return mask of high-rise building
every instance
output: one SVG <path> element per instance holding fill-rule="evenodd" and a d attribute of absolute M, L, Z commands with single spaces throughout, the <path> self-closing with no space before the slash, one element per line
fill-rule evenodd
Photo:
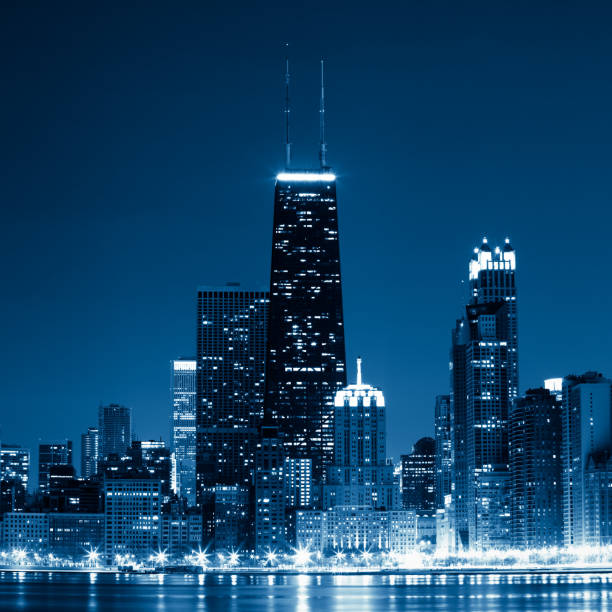
<path fill-rule="evenodd" d="M 64 465 L 72 466 L 72 441 L 68 441 L 61 443 L 45 443 L 39 445 L 39 467 L 38 471 L 39 481 L 38 485 L 40 493 L 48 493 L 49 489 L 49 474 L 51 466 Z"/>
<path fill-rule="evenodd" d="M 434 439 L 425 436 L 416 442 L 410 454 L 401 456 L 402 466 L 402 507 L 407 510 L 414 510 L 419 514 L 428 514 L 433 516 L 435 509 L 435 451 L 436 447 Z"/>
<path fill-rule="evenodd" d="M 194 506 L 196 502 L 196 382 L 197 360 L 184 358 L 172 360 L 172 398 L 173 402 L 172 417 L 172 449 L 175 455 L 177 479 L 177 487 L 179 494 L 185 498 L 189 506 Z"/>
<path fill-rule="evenodd" d="M 251 549 L 249 537 L 252 532 L 249 523 L 250 516 L 249 507 L 249 488 L 236 485 L 217 485 L 215 489 L 214 534 L 214 548 L 218 551 L 224 550 L 229 552 L 234 551 Z"/>
<path fill-rule="evenodd" d="M 260 555 L 270 550 L 275 551 L 284 549 L 286 545 L 285 490 L 284 475 L 284 450 L 276 427 L 267 425 L 261 427 L 260 439 L 257 446 L 255 472 L 255 549 Z"/>
<path fill-rule="evenodd" d="M 507 239 L 504 246 L 492 251 L 485 238 L 480 248 L 476 249 L 469 266 L 469 286 L 470 294 L 464 315 L 455 328 L 451 353 L 451 406 L 453 429 L 454 482 L 456 532 L 463 546 L 484 549 L 510 546 L 510 479 L 508 449 L 508 420 L 510 407 L 518 395 L 518 340 L 515 272 L 516 268 L 515 252 Z"/>
<path fill-rule="evenodd" d="M 440 395 L 436 397 L 435 410 L 435 509 L 443 509 L 445 506 L 445 500 L 446 496 L 451 494 L 452 476 L 452 456 L 450 395 Z"/>
<path fill-rule="evenodd" d="M 511 490 L 512 544 L 514 548 L 541 548 L 562 545 L 562 530 L 561 427 L 561 402 L 548 389 L 531 389 L 522 397 L 517 399 L 510 413 L 510 430 L 509 437 L 512 486 Z"/>
<path fill-rule="evenodd" d="M 131 408 L 115 404 L 111 404 L 106 406 L 100 406 L 98 414 L 98 422 L 100 441 L 100 459 L 107 458 L 111 455 L 124 456 L 132 441 L 132 417 Z"/>
<path fill-rule="evenodd" d="M 393 465 L 386 460 L 386 409 L 384 396 L 381 390 L 362 382 L 361 359 L 357 359 L 357 381 L 336 393 L 334 404 L 333 432 L 334 462 L 327 470 L 327 482 L 323 487 L 323 508 L 328 509 L 337 506 L 365 506 L 377 509 L 395 509 L 399 507 L 398 491 L 394 482 Z"/>
<path fill-rule="evenodd" d="M 164 441 L 148 440 L 146 441 L 133 441 L 131 447 L 127 450 L 126 455 L 128 460 L 124 463 L 127 474 L 131 470 L 135 472 L 145 471 L 153 478 L 160 481 L 161 486 L 162 502 L 168 502 L 172 491 L 173 457 L 171 451 L 166 446 Z"/>
<path fill-rule="evenodd" d="M 11 512 L 24 510 L 25 506 L 25 500 L 28 488 L 30 463 L 30 453 L 29 449 L 24 449 L 19 446 L 3 444 L 0 447 L 0 515 L 6 512 Z"/>
<path fill-rule="evenodd" d="M 270 291 L 270 320 L 266 366 L 266 412 L 278 427 L 288 456 L 312 458 L 313 479 L 320 481 L 325 466 L 331 465 L 333 458 L 333 408 L 335 392 L 346 386 L 345 344 L 344 336 L 336 190 L 336 176 L 324 165 L 320 171 L 285 171 L 277 175 L 275 192 Z"/>
<path fill-rule="evenodd" d="M 588 509 L 593 508 L 594 501 L 588 497 L 594 494 L 599 496 L 601 490 L 597 483 L 607 478 L 607 457 L 612 450 L 612 381 L 595 372 L 588 372 L 580 376 L 566 376 L 563 381 L 562 425 L 563 430 L 562 445 L 564 540 L 564 545 L 583 545 L 593 542 L 600 530 L 594 523 L 594 513 Z"/>
<path fill-rule="evenodd" d="M 100 442 L 99 429 L 96 427 L 88 427 L 87 433 L 81 434 L 81 476 L 84 478 L 89 478 L 98 472 L 98 464 L 100 457 Z"/>
<path fill-rule="evenodd" d="M 238 284 L 223 287 L 199 288 L 197 296 L 197 488 L 198 505 L 212 507 L 215 486 L 219 484 L 248 486 L 252 481 L 258 431 L 263 413 L 265 348 L 269 301 L 267 291 L 242 289 Z"/>

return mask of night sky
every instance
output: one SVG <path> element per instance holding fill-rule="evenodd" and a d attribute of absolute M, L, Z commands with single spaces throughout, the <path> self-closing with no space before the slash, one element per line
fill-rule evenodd
<path fill-rule="evenodd" d="M 382 388 L 386 396 L 389 453 L 396 458 L 422 436 L 433 434 L 434 395 L 448 392 L 449 333 L 461 311 L 469 256 L 485 234 L 494 245 L 509 235 L 518 255 L 520 390 L 540 385 L 544 378 L 596 369 L 612 376 L 611 194 L 612 140 L 612 6 L 605 2 L 535 2 L 303 3 L 45 3 L 3 2 L 0 30 L 2 52 L 0 196 L 2 204 L 1 438 L 34 448 L 40 440 L 73 438 L 79 465 L 79 434 L 97 421 L 98 403 L 118 402 L 132 407 L 137 436 L 169 439 L 171 358 L 195 353 L 195 287 L 234 281 L 256 287 L 268 285 L 275 173 L 283 168 L 283 43 L 290 42 L 295 167 L 317 165 L 319 58 L 327 59 L 328 160 L 338 175 L 341 253 L 349 380 L 354 381 L 354 357 L 363 356 L 365 381 Z"/>

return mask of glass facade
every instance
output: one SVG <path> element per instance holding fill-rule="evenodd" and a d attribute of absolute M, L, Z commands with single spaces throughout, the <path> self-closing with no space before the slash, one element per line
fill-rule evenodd
<path fill-rule="evenodd" d="M 186 499 L 189 506 L 194 506 L 196 502 L 196 379 L 197 361 L 193 359 L 178 359 L 172 361 L 172 449 L 175 455 L 176 466 L 177 488 L 180 495 Z"/>
<path fill-rule="evenodd" d="M 132 441 L 132 417 L 130 408 L 116 404 L 111 404 L 107 406 L 99 406 L 98 419 L 100 438 L 100 459 L 104 459 L 110 457 L 110 455 L 124 456 Z"/>
<path fill-rule="evenodd" d="M 87 433 L 81 434 L 81 477 L 88 478 L 94 475 L 98 472 L 98 465 L 100 458 L 100 440 L 99 429 L 96 427 L 89 427 Z"/>

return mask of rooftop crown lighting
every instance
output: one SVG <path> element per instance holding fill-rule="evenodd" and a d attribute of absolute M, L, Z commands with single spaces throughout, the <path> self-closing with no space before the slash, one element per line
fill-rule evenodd
<path fill-rule="evenodd" d="M 326 182 L 335 181 L 336 175 L 332 173 L 304 172 L 282 172 L 277 175 L 276 179 L 279 181 L 288 182 Z"/>

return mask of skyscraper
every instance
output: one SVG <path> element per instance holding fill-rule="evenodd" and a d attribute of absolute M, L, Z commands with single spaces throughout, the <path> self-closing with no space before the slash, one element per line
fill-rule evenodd
<path fill-rule="evenodd" d="M 99 407 L 98 417 L 100 441 L 100 459 L 104 459 L 112 455 L 124 456 L 132 441 L 132 420 L 131 409 L 117 404 L 112 404 Z"/>
<path fill-rule="evenodd" d="M 539 548 L 562 545 L 562 493 L 561 470 L 561 401 L 547 389 L 532 389 L 516 401 L 510 412 L 510 463 L 512 482 L 511 508 L 512 518 L 512 545 L 517 548 Z"/>
<path fill-rule="evenodd" d="M 464 315 L 455 328 L 451 357 L 453 441 L 456 532 L 465 546 L 484 549 L 509 546 L 510 542 L 510 479 L 508 449 L 508 419 L 510 406 L 518 395 L 518 344 L 516 286 L 515 280 L 516 256 L 508 238 L 502 250 L 498 246 L 493 253 L 485 238 L 480 248 L 476 249 L 469 266 L 469 283 L 470 295 Z"/>
<path fill-rule="evenodd" d="M 98 463 L 100 459 L 100 442 L 99 429 L 96 427 L 89 427 L 87 433 L 81 434 L 81 477 L 88 478 L 96 474 L 98 470 Z"/>
<path fill-rule="evenodd" d="M 366 506 L 378 510 L 383 509 L 390 510 L 399 508 L 398 490 L 394 482 L 393 465 L 386 461 L 386 409 L 384 396 L 381 390 L 362 382 L 361 359 L 357 359 L 357 384 L 352 384 L 336 393 L 334 411 L 334 462 L 328 469 L 328 481 L 323 487 L 323 510 L 338 506 Z"/>
<path fill-rule="evenodd" d="M 45 443 L 39 445 L 39 471 L 38 469 L 39 482 L 38 486 L 41 493 L 48 493 L 49 489 L 49 474 L 51 466 L 64 465 L 72 466 L 72 441 L 68 440 L 63 443 Z"/>
<path fill-rule="evenodd" d="M 14 445 L 0 444 L 0 515 L 9 512 L 19 511 L 25 509 L 25 501 L 28 488 L 30 463 L 30 451 L 19 446 Z"/>
<path fill-rule="evenodd" d="M 444 509 L 445 497 L 451 493 L 452 473 L 451 417 L 450 402 L 450 395 L 440 395 L 436 397 L 435 410 L 435 509 Z"/>
<path fill-rule="evenodd" d="M 177 487 L 181 496 L 185 497 L 190 506 L 194 506 L 196 502 L 196 383 L 197 360 L 193 359 L 177 359 L 172 361 L 172 398 L 173 402 L 172 419 L 172 449 L 175 454 L 177 477 Z"/>
<path fill-rule="evenodd" d="M 402 466 L 402 507 L 407 510 L 414 510 L 420 514 L 433 515 L 435 507 L 435 441 L 429 437 L 423 437 L 416 442 L 410 454 L 401 456 Z"/>
<path fill-rule="evenodd" d="M 203 287 L 198 290 L 197 299 L 197 485 L 198 504 L 203 504 L 206 490 L 212 491 L 215 485 L 251 485 L 258 431 L 263 412 L 265 348 L 269 301 L 267 291 L 243 289 L 238 285 L 232 284 L 224 287 Z"/>
<path fill-rule="evenodd" d="M 598 481 L 607 480 L 607 460 L 612 450 L 612 381 L 595 372 L 588 372 L 580 376 L 566 376 L 563 381 L 562 425 L 563 429 L 563 488 L 564 542 L 566 546 L 575 545 L 581 546 L 592 542 L 599 530 L 589 510 L 593 503 L 589 496 L 595 494 L 599 496 L 600 491 Z"/>

